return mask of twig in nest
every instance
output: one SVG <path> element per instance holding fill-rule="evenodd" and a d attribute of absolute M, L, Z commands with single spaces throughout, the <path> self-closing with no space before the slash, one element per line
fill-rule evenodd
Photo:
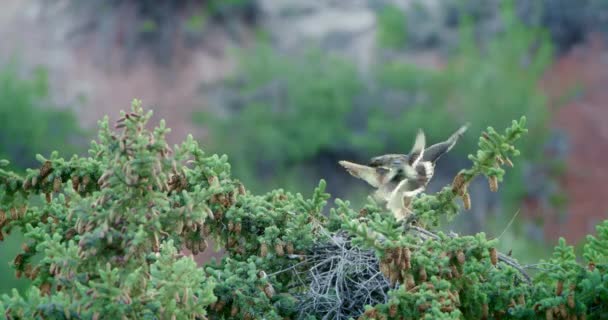
<path fill-rule="evenodd" d="M 304 278 L 305 292 L 298 296 L 300 303 L 299 308 L 300 312 L 299 317 L 304 317 L 308 315 L 315 315 L 322 319 L 343 319 L 356 318 L 364 313 L 364 305 L 374 305 L 388 302 L 387 292 L 390 288 L 390 283 L 379 269 L 379 261 L 372 250 L 364 250 L 353 245 L 346 235 L 339 234 L 330 236 L 330 241 L 315 246 L 311 254 L 306 257 L 311 267 L 304 272 L 293 271 Z"/>

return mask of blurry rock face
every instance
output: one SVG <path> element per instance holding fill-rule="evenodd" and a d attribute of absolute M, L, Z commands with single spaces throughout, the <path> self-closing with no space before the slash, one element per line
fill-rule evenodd
<path fill-rule="evenodd" d="M 336 53 L 351 59 L 363 72 L 371 64 L 383 58 L 378 56 L 377 43 L 378 13 L 389 5 L 406 13 L 407 44 L 408 48 L 421 49 L 428 49 L 440 43 L 447 44 L 455 43 L 458 31 L 446 23 L 451 7 L 438 0 L 326 0 L 312 1 L 290 0 L 258 0 L 262 27 L 269 32 L 276 47 L 288 52 L 300 52 L 312 48 L 320 47 L 323 51 Z M 438 65 L 436 53 L 428 50 L 422 53 L 415 50 L 399 53 L 405 58 L 425 66 L 434 67 Z"/>
<path fill-rule="evenodd" d="M 142 99 L 144 105 L 155 111 L 155 121 L 164 118 L 173 130 L 168 137 L 171 143 L 181 141 L 190 133 L 200 134 L 202 129 L 191 122 L 191 113 L 202 106 L 204 100 L 199 91 L 201 85 L 222 80 L 232 69 L 233 63 L 223 52 L 224 48 L 234 43 L 230 36 L 220 30 L 210 29 L 206 35 L 209 46 L 187 47 L 177 43 L 173 57 L 175 62 L 168 66 L 156 63 L 144 50 L 129 64 L 125 64 L 125 53 L 128 49 L 121 41 L 121 32 L 100 32 L 89 37 L 83 37 L 77 42 L 73 41 L 74 24 L 65 8 L 67 1 L 53 2 L 53 6 L 44 4 L 52 3 L 36 0 L 3 0 L 0 18 L 0 61 L 5 62 L 7 57 L 14 55 L 18 57 L 22 65 L 27 68 L 38 65 L 44 66 L 48 71 L 52 95 L 58 104 L 72 107 L 80 117 L 84 126 L 96 128 L 98 120 L 107 114 L 112 121 L 118 118 L 120 110 L 128 109 L 132 98 Z"/>
<path fill-rule="evenodd" d="M 432 47 L 453 45 L 457 40 L 458 30 L 454 28 L 458 21 L 459 12 L 456 0 L 443 2 L 435 0 L 422 1 L 412 0 L 351 0 L 333 1 L 329 0 L 313 1 L 285 0 L 281 1 L 267 0 L 259 0 L 263 24 L 270 33 L 278 46 L 287 50 L 303 50 L 311 44 L 347 55 L 356 61 L 360 66 L 369 64 L 374 57 L 377 26 L 377 14 L 388 5 L 405 11 L 408 42 L 408 47 L 422 49 Z M 483 30 L 488 33 L 496 32 L 499 26 L 495 19 L 499 2 L 493 1 L 477 3 L 470 8 L 474 15 L 486 21 Z"/>
<path fill-rule="evenodd" d="M 335 1 L 308 1 L 288 0 L 284 1 L 260 0 L 260 6 L 262 13 L 264 27 L 269 30 L 274 40 L 279 47 L 285 50 L 294 50 L 299 51 L 319 45 L 324 49 L 332 50 L 348 56 L 360 64 L 366 64 L 370 61 L 373 49 L 374 41 L 375 13 L 368 5 L 368 1 L 359 0 Z"/>
<path fill-rule="evenodd" d="M 359 62 L 369 62 L 373 53 L 372 42 L 377 24 L 376 13 L 388 5 L 401 9 L 406 13 L 408 34 L 408 48 L 425 49 L 431 48 L 445 50 L 458 44 L 458 26 L 464 14 L 477 25 L 475 32 L 479 40 L 487 39 L 503 29 L 501 9 L 508 2 L 500 0 L 472 0 L 463 2 L 459 0 L 329 0 L 310 1 L 290 0 L 259 0 L 264 23 L 281 46 L 291 49 L 306 46 L 309 41 L 317 42 L 329 49 L 338 49 L 343 52 L 349 53 Z M 608 6 L 600 1 L 588 0 L 573 1 L 563 0 L 541 0 L 537 1 L 515 0 L 514 5 L 517 16 L 530 26 L 540 26 L 547 29 L 558 49 L 563 52 L 575 45 L 584 41 L 587 34 L 594 31 L 608 34 Z"/>
<path fill-rule="evenodd" d="M 547 217 L 544 228 L 545 236 L 559 234 L 564 235 L 570 243 L 582 240 L 586 234 L 595 232 L 595 225 L 608 217 L 608 211 L 605 198 L 606 190 L 605 184 L 608 179 L 608 163 L 604 160 L 608 154 L 608 108 L 605 103 L 608 99 L 608 92 L 605 88 L 608 81 L 608 70 L 606 66 L 608 45 L 599 37 L 592 37 L 591 41 L 575 47 L 567 54 L 559 58 L 549 71 L 543 84 L 554 107 L 554 126 L 567 134 L 569 142 L 566 154 L 566 171 L 560 182 L 568 197 L 566 207 L 567 215 Z M 572 92 L 576 88 L 583 88 L 576 94 L 564 99 L 564 92 Z M 563 146 L 555 145 L 556 153 L 562 152 Z"/>
<path fill-rule="evenodd" d="M 482 41 L 491 37 L 502 30 L 501 8 L 504 1 L 496 0 L 473 0 L 464 2 L 457 0 L 400 0 L 326 0 L 312 1 L 290 0 L 258 0 L 263 28 L 269 31 L 276 45 L 285 50 L 303 50 L 307 48 L 319 46 L 323 49 L 339 53 L 351 58 L 363 69 L 375 60 L 378 22 L 378 13 L 388 6 L 402 10 L 406 19 L 405 25 L 407 36 L 408 57 L 413 55 L 417 60 L 416 51 L 435 51 L 446 52 L 458 45 L 459 26 L 463 15 L 467 15 L 476 25 L 475 31 L 476 37 Z M 569 41 L 573 39 L 563 39 L 563 33 L 574 33 L 583 27 L 579 20 L 587 12 L 582 9 L 563 17 L 555 17 L 555 4 L 549 0 L 532 7 L 527 1 L 515 1 L 517 15 L 530 25 L 545 25 L 550 28 L 555 39 Z M 540 10 L 545 10 L 547 14 L 541 15 Z"/>

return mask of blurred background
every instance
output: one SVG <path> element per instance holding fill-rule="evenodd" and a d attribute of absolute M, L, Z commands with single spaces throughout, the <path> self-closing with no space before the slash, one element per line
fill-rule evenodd
<path fill-rule="evenodd" d="M 608 0 L 314 0 L 2 0 L 0 7 L 0 158 L 10 159 L 15 171 L 36 165 L 35 154 L 58 150 L 68 159 L 73 153 L 85 155 L 89 141 L 95 138 L 97 121 L 107 114 L 113 121 L 137 97 L 173 130 L 167 139 L 178 144 L 191 132 L 208 153 L 228 154 L 235 176 L 257 194 L 279 187 L 309 196 L 321 177 L 327 181 L 329 193 L 359 206 L 365 202 L 370 188 L 341 169 L 337 160 L 361 162 L 379 154 L 409 152 L 416 129 L 424 128 L 429 144 L 444 140 L 465 122 L 472 122 L 469 130 L 453 150 L 441 160 L 428 192 L 438 191 L 461 169 L 469 165 L 466 155 L 476 151 L 480 131 L 491 125 L 500 130 L 526 114 L 530 131 L 520 144 L 522 152 L 497 193 L 491 193 L 485 180 L 480 179 L 471 186 L 472 207 L 447 227 L 466 234 L 483 231 L 491 238 L 500 237 L 503 251 L 513 250 L 513 256 L 527 263 L 546 257 L 560 235 L 578 245 L 599 221 L 608 218 L 608 205 L 602 197 L 608 195 L 608 106 Z M 9 264 L 21 245 L 20 235 L 14 233 L 0 245 L 0 293 L 27 289 L 28 282 L 15 280 Z"/>

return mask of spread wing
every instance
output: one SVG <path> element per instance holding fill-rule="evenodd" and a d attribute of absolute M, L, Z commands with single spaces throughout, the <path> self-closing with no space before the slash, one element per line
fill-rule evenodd
<path fill-rule="evenodd" d="M 425 148 L 425 136 L 422 130 L 418 130 L 418 132 L 416 136 L 414 145 L 409 155 L 408 162 L 409 166 L 415 167 L 417 164 L 422 158 L 424 154 Z"/>
<path fill-rule="evenodd" d="M 411 166 L 419 161 L 424 153 L 426 152 L 424 148 L 425 146 L 425 136 L 422 130 L 419 130 L 416 136 L 414 145 L 409 155 L 403 154 L 388 154 L 372 158 L 369 163 L 369 166 L 374 167 L 386 167 L 401 166 L 407 164 Z"/>
<path fill-rule="evenodd" d="M 434 163 L 442 156 L 451 150 L 454 146 L 460 137 L 467 131 L 469 125 L 468 123 L 461 127 L 445 141 L 435 144 L 425 149 L 424 154 L 424 161 L 429 161 Z"/>
<path fill-rule="evenodd" d="M 369 166 L 374 167 L 390 167 L 396 165 L 401 165 L 408 162 L 409 155 L 399 154 L 388 154 L 372 158 L 369 163 Z"/>
<path fill-rule="evenodd" d="M 347 161 L 339 161 L 339 164 L 345 168 L 352 176 L 359 178 L 365 181 L 373 187 L 377 188 L 389 181 L 396 175 L 396 171 L 383 167 L 372 167 L 358 164 Z"/>

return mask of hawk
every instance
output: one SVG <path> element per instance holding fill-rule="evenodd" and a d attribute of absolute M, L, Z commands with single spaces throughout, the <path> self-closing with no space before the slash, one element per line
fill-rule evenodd
<path fill-rule="evenodd" d="M 423 192 L 433 176 L 436 163 L 440 157 L 450 151 L 468 128 L 468 124 L 460 128 L 446 140 L 425 148 L 426 142 L 423 130 L 418 130 L 414 144 L 409 154 L 388 154 L 372 158 L 367 166 L 346 161 L 339 162 L 350 174 L 365 181 L 377 190 L 373 193 L 375 199 L 386 204 L 386 208 L 394 214 L 397 220 L 401 220 L 411 214 L 410 206 L 413 198 Z"/>

